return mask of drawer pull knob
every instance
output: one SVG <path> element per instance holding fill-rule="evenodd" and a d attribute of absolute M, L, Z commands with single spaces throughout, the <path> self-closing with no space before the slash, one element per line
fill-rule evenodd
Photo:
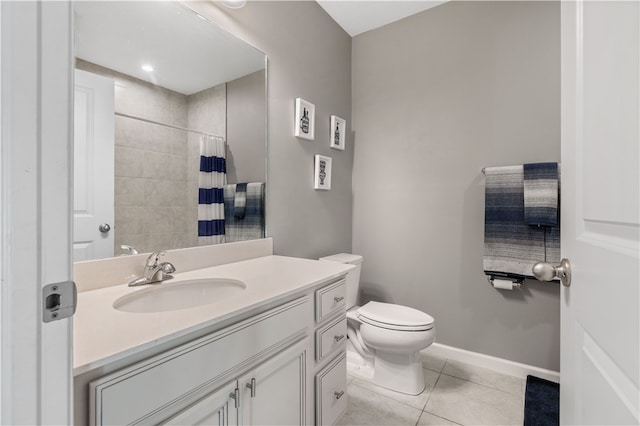
<path fill-rule="evenodd" d="M 240 398 L 239 389 L 237 388 L 233 391 L 235 392 L 230 393 L 230 398 L 234 400 L 234 406 L 236 409 L 239 408 Z"/>
<path fill-rule="evenodd" d="M 250 389 L 250 394 L 251 398 L 254 398 L 256 395 L 256 379 L 254 378 L 252 378 L 250 382 L 251 383 L 246 383 L 246 387 Z"/>
<path fill-rule="evenodd" d="M 339 391 L 341 392 L 334 392 L 335 399 L 338 400 L 344 395 L 344 391 Z"/>
<path fill-rule="evenodd" d="M 335 342 L 339 342 L 345 338 L 345 337 L 344 333 L 343 335 L 335 336 L 334 337 Z"/>
<path fill-rule="evenodd" d="M 345 299 L 344 298 L 343 296 L 338 296 L 334 297 L 335 304 L 336 303 L 338 303 Z"/>

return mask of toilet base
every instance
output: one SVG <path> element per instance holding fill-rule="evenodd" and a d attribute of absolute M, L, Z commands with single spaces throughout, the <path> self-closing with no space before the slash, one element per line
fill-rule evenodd
<path fill-rule="evenodd" d="M 347 342 L 347 373 L 357 378 L 371 383 L 378 386 L 401 393 L 412 395 L 419 395 L 426 387 L 420 356 L 418 352 L 411 355 L 401 355 L 390 353 L 380 355 L 376 354 L 372 362 L 364 358 L 353 349 Z"/>
<path fill-rule="evenodd" d="M 406 394 L 415 395 L 422 393 L 426 386 L 419 352 L 410 354 L 384 353 L 376 353 L 374 364 L 374 382 L 380 386 Z"/>
<path fill-rule="evenodd" d="M 359 379 L 370 382 L 373 382 L 374 371 L 373 367 L 373 363 L 367 361 L 354 350 L 356 349 L 351 349 L 347 348 L 347 374 Z"/>

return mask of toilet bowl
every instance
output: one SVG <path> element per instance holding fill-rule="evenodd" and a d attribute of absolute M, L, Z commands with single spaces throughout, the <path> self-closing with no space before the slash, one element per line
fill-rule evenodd
<path fill-rule="evenodd" d="M 356 305 L 357 299 L 362 256 L 343 253 L 326 257 L 319 260 L 353 264 L 358 267 L 347 274 L 347 289 L 346 293 L 348 338 L 347 345 L 347 369 L 350 374 L 383 387 L 406 394 L 419 394 L 424 390 L 425 384 L 420 355 L 420 351 L 434 342 L 435 338 L 434 318 L 423 312 L 406 306 L 372 301 L 361 307 Z"/>

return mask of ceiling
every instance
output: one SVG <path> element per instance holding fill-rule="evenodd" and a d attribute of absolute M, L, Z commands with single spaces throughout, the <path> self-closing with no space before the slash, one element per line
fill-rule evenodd
<path fill-rule="evenodd" d="M 388 24 L 431 8 L 446 2 L 448 0 L 414 0 L 410 1 L 394 0 L 316 0 L 319 5 L 352 37 L 362 33 Z"/>
<path fill-rule="evenodd" d="M 265 55 L 201 17 L 182 4 L 164 1 L 152 2 L 123 1 L 119 2 L 99 1 L 74 1 L 75 23 L 75 53 L 78 58 L 149 82 L 183 94 L 189 95 L 265 68 Z M 152 71 L 145 71 L 140 67 L 146 64 L 154 66 Z"/>
<path fill-rule="evenodd" d="M 264 68 L 265 64 L 264 55 L 203 19 L 187 8 L 170 2 L 110 2 L 76 1 L 74 5 L 76 34 L 76 56 L 85 60 L 188 95 Z M 447 0 L 317 0 L 320 6 L 351 36 L 355 36 L 441 4 Z M 155 67 L 154 72 L 143 71 L 140 67 L 147 62 Z"/>

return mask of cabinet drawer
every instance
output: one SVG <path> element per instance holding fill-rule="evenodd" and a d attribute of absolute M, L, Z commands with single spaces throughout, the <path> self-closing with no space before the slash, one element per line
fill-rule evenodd
<path fill-rule="evenodd" d="M 308 298 L 302 298 L 235 324 L 171 351 L 99 379 L 90 383 L 90 421 L 94 424 L 129 424 L 141 421 L 150 414 L 162 409 L 186 394 L 230 372 L 279 344 L 305 334 L 307 329 L 309 302 Z"/>
<path fill-rule="evenodd" d="M 316 331 L 316 360 L 319 361 L 339 348 L 344 349 L 347 338 L 347 322 L 346 317 L 342 316 L 337 319 L 326 326 Z"/>
<path fill-rule="evenodd" d="M 322 288 L 316 291 L 315 297 L 316 301 L 316 321 L 320 322 L 339 310 L 344 310 L 346 303 L 345 296 L 346 298 L 346 280 L 343 279 L 335 283 Z"/>
<path fill-rule="evenodd" d="M 344 353 L 332 362 L 324 369 L 316 375 L 316 425 L 332 425 L 336 423 L 344 413 L 347 407 L 346 363 L 346 354 Z"/>

